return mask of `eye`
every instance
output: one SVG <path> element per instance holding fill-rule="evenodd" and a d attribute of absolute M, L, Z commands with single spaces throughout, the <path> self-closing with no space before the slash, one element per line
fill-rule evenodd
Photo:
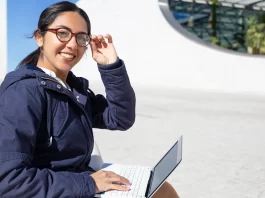
<path fill-rule="evenodd" d="M 68 30 L 64 29 L 60 29 L 57 31 L 57 35 L 62 38 L 69 37 L 70 36 L 70 32 Z"/>
<path fill-rule="evenodd" d="M 87 36 L 88 35 L 84 34 L 80 33 L 82 34 L 78 34 L 78 39 L 83 40 L 87 40 Z"/>
<path fill-rule="evenodd" d="M 87 42 L 89 42 L 89 36 L 85 34 L 81 33 L 82 34 L 78 34 L 77 39 L 80 44 L 85 45 L 86 45 Z"/>

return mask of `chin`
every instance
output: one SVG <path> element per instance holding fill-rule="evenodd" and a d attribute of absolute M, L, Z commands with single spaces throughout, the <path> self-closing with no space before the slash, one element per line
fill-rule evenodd
<path fill-rule="evenodd" d="M 60 59 L 56 61 L 57 63 L 57 70 L 58 70 L 65 73 L 65 72 L 69 72 L 76 64 L 76 60 L 75 59 L 71 60 L 65 60 L 60 57 Z"/>
<path fill-rule="evenodd" d="M 61 66 L 57 66 L 56 70 L 60 72 L 60 73 L 64 73 L 65 74 L 69 72 L 73 67 L 74 66 L 66 65 L 59 65 Z"/>

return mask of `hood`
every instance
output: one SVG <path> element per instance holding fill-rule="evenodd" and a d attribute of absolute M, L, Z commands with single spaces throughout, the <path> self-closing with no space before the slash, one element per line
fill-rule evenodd
<path fill-rule="evenodd" d="M 36 78 L 36 76 L 47 76 L 44 71 L 37 67 L 32 65 L 24 65 L 26 66 L 21 66 L 17 68 L 17 69 L 13 71 L 8 73 L 5 77 L 3 82 L 2 82 L 0 91 L 0 95 L 10 86 L 15 83 L 24 79 L 31 78 Z"/>
<path fill-rule="evenodd" d="M 15 83 L 24 79 L 41 77 L 50 78 L 52 78 L 48 75 L 41 69 L 40 68 L 33 65 L 25 65 L 19 67 L 15 70 L 11 72 L 8 73 L 5 78 L 0 87 L 0 95 L 10 86 Z M 80 91 L 83 90 L 87 90 L 89 84 L 87 80 L 83 78 L 79 77 L 77 77 L 70 71 L 67 78 L 67 83 L 71 86 Z"/>

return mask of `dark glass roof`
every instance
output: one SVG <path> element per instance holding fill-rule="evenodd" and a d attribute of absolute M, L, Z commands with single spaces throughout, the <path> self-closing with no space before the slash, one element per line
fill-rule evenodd
<path fill-rule="evenodd" d="M 238 51 L 247 51 L 247 47 L 245 44 L 246 22 L 249 17 L 255 15 L 260 15 L 265 14 L 265 1 L 255 0 L 218 0 L 214 7 L 213 5 L 212 0 L 170 0 L 169 3 L 170 8 L 175 18 L 184 28 L 193 33 L 202 39 L 208 42 L 212 42 L 214 36 L 218 41 L 218 45 L 231 49 Z"/>
<path fill-rule="evenodd" d="M 218 4 L 223 7 L 229 7 L 245 9 L 262 10 L 264 10 L 265 12 L 265 1 L 263 0 L 217 0 Z M 185 2 L 201 4 L 207 4 L 211 5 L 212 3 L 212 1 L 210 0 L 170 0 L 170 6 L 174 6 L 175 2 L 177 4 L 180 2 Z"/>

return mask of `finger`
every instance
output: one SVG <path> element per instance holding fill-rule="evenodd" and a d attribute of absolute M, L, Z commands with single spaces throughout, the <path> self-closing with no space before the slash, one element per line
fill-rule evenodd
<path fill-rule="evenodd" d="M 93 35 L 91 35 L 91 41 L 94 41 L 94 43 L 97 38 L 97 36 Z"/>
<path fill-rule="evenodd" d="M 92 41 L 94 41 L 97 47 L 100 45 L 100 40 L 99 42 L 98 36 L 94 35 L 92 35 L 91 39 L 92 37 Z"/>
<path fill-rule="evenodd" d="M 93 55 L 96 51 L 97 53 L 97 48 L 95 43 L 96 42 L 91 40 L 90 42 L 90 46 L 92 54 Z"/>
<path fill-rule="evenodd" d="M 96 36 L 98 37 L 99 43 L 103 45 L 104 48 L 108 47 L 107 46 L 107 42 L 106 42 L 104 37 L 101 35 Z"/>
<path fill-rule="evenodd" d="M 110 184 L 108 188 L 110 189 L 108 190 L 112 190 L 125 191 L 129 191 L 130 189 L 130 188 L 123 185 L 115 184 Z"/>
<path fill-rule="evenodd" d="M 97 46 L 98 48 L 102 48 L 102 44 L 104 44 L 102 42 L 104 39 L 102 35 L 98 35 L 97 38 L 98 41 Z"/>
<path fill-rule="evenodd" d="M 96 41 L 92 40 L 90 42 L 90 47 L 93 59 L 94 57 L 94 60 L 97 56 L 98 51 L 98 47 L 97 47 L 95 42 Z"/>
<path fill-rule="evenodd" d="M 98 35 L 97 37 L 100 43 L 102 40 L 104 40 L 103 36 L 102 35 Z"/>
<path fill-rule="evenodd" d="M 107 172 L 110 182 L 115 183 L 124 184 L 122 185 L 130 186 L 130 184 L 129 180 L 122 176 L 115 174 L 117 173 L 112 172 L 108 172 L 108 174 Z"/>
<path fill-rule="evenodd" d="M 96 35 L 91 35 L 91 39 L 94 40 L 96 37 Z"/>
<path fill-rule="evenodd" d="M 108 45 L 105 40 L 104 37 L 101 42 L 101 44 L 102 44 L 105 49 Z"/>
<path fill-rule="evenodd" d="M 113 43 L 113 40 L 111 35 L 110 34 L 106 34 L 105 37 L 108 41 L 108 43 Z"/>

